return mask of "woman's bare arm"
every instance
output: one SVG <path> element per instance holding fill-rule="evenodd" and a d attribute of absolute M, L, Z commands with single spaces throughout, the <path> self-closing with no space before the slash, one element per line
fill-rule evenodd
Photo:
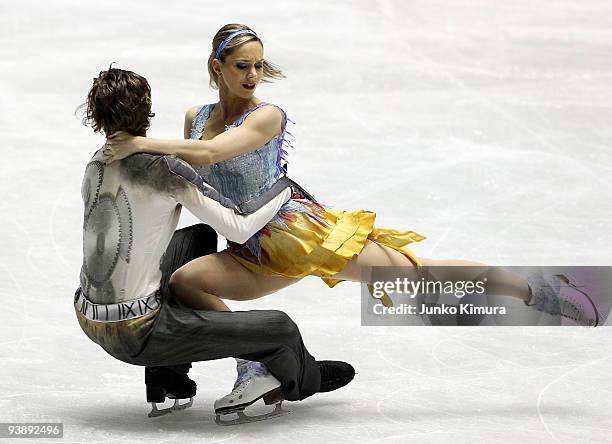
<path fill-rule="evenodd" d="M 192 139 L 182 140 L 160 139 L 132 136 L 126 133 L 122 133 L 109 139 L 104 153 L 109 153 L 106 160 L 107 164 L 138 152 L 143 152 L 162 155 L 167 154 L 179 157 L 193 165 L 206 165 L 219 162 L 259 148 L 280 132 L 283 117 L 280 110 L 273 106 L 262 106 L 250 114 L 241 125 L 229 129 L 209 140 L 196 140 Z M 191 110 L 186 114 L 184 134 L 188 137 L 187 130 L 191 131 L 191 122 L 187 122 Z"/>

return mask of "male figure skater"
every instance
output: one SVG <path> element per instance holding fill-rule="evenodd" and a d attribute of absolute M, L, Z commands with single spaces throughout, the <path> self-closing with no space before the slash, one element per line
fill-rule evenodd
<path fill-rule="evenodd" d="M 256 310 L 240 312 L 198 311 L 182 306 L 172 298 L 167 285 L 172 272 L 192 259 L 217 250 L 215 230 L 234 242 L 242 243 L 264 226 L 288 199 L 292 191 L 287 188 L 258 202 L 260 209 L 247 216 L 236 214 L 232 203 L 206 184 L 193 168 L 175 157 L 138 154 L 106 166 L 103 149 L 99 149 L 87 164 L 82 187 L 84 206 L 83 263 L 74 302 L 78 321 L 87 336 L 116 358 L 131 364 L 149 366 L 146 372 L 147 398 L 153 405 L 152 416 L 185 406 L 177 405 L 165 411 L 157 410 L 155 403 L 170 398 L 189 398 L 195 394 L 195 384 L 186 376 L 191 362 L 233 357 L 262 363 L 260 370 L 245 387 L 244 398 L 232 411 L 240 411 L 262 397 L 267 404 L 286 400 L 301 400 L 317 392 L 335 390 L 351 381 L 355 372 L 349 364 L 333 361 L 315 361 L 305 348 L 297 326 L 284 312 L 273 310 Z M 85 122 L 109 135 L 119 130 L 145 137 L 152 116 L 149 84 L 146 79 L 132 72 L 118 69 L 100 72 L 88 94 Z M 173 233 L 179 218 L 181 206 L 185 206 L 195 215 L 210 226 L 196 225 Z"/>

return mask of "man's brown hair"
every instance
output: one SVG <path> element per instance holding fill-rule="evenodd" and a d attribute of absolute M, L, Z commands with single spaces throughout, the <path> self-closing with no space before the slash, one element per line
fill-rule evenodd
<path fill-rule="evenodd" d="M 93 85 L 88 93 L 87 100 L 83 105 L 86 109 L 83 121 L 84 125 L 91 125 L 95 132 L 103 131 L 108 135 L 120 131 L 125 131 L 136 136 L 145 136 L 150 124 L 150 119 L 155 115 L 151 111 L 151 92 L 149 84 L 145 78 L 133 72 L 115 68 L 110 68 L 106 71 L 101 71 L 98 77 L 93 79 Z"/>

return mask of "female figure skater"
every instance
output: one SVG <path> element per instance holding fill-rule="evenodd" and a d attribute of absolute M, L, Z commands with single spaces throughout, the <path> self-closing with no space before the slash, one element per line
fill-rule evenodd
<path fill-rule="evenodd" d="M 425 237 L 415 232 L 374 227 L 375 213 L 361 210 L 349 212 L 323 206 L 303 196 L 288 201 L 267 225 L 243 245 L 232 244 L 224 251 L 194 260 L 176 271 L 172 276 L 171 285 L 184 304 L 198 309 L 229 310 L 220 298 L 246 300 L 257 298 L 285 287 L 308 275 L 321 277 L 330 288 L 343 280 L 362 281 L 362 268 L 376 266 L 402 266 L 413 281 L 420 280 L 424 266 L 462 266 L 462 273 L 453 272 L 452 268 L 440 268 L 435 277 L 442 281 L 474 280 L 487 268 L 484 264 L 462 260 L 440 260 L 419 258 L 407 247 L 410 243 L 422 241 Z M 284 77 L 281 71 L 263 57 L 263 43 L 255 32 L 245 25 L 227 24 L 214 35 L 208 63 L 211 86 L 219 90 L 219 102 L 189 109 L 185 118 L 185 140 L 168 140 L 136 137 L 123 133 L 110 137 L 105 152 L 109 163 L 138 152 L 175 155 L 196 166 L 206 181 L 238 205 L 258 196 L 270 188 L 284 173 L 287 116 L 283 110 L 254 96 L 258 83 Z M 487 293 L 514 296 L 539 310 L 552 314 L 576 318 L 578 323 L 590 324 L 592 320 L 584 318 L 574 303 L 560 296 L 560 286 L 569 284 L 566 278 L 535 276 L 529 280 L 496 268 L 487 274 Z M 268 280 L 253 280 L 254 275 L 270 275 Z M 387 306 L 391 303 L 387 295 L 380 301 Z"/>

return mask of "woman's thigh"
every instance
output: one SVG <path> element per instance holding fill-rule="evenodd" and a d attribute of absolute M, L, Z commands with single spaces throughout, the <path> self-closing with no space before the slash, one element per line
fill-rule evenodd
<path fill-rule="evenodd" d="M 368 273 L 370 267 L 383 266 L 403 267 L 403 275 L 412 279 L 418 279 L 419 276 L 417 268 L 405 255 L 389 247 L 367 240 L 361 252 L 346 264 L 342 270 L 332 276 L 335 279 L 340 279 L 358 282 L 369 282 L 371 276 L 363 275 Z"/>
<path fill-rule="evenodd" d="M 171 281 L 197 288 L 202 291 L 222 298 L 234 300 L 249 300 L 258 298 L 275 292 L 299 281 L 300 279 L 289 278 L 281 276 L 268 276 L 256 273 L 247 269 L 229 255 L 226 251 L 222 251 L 195 259 L 178 269 L 173 275 Z"/>

